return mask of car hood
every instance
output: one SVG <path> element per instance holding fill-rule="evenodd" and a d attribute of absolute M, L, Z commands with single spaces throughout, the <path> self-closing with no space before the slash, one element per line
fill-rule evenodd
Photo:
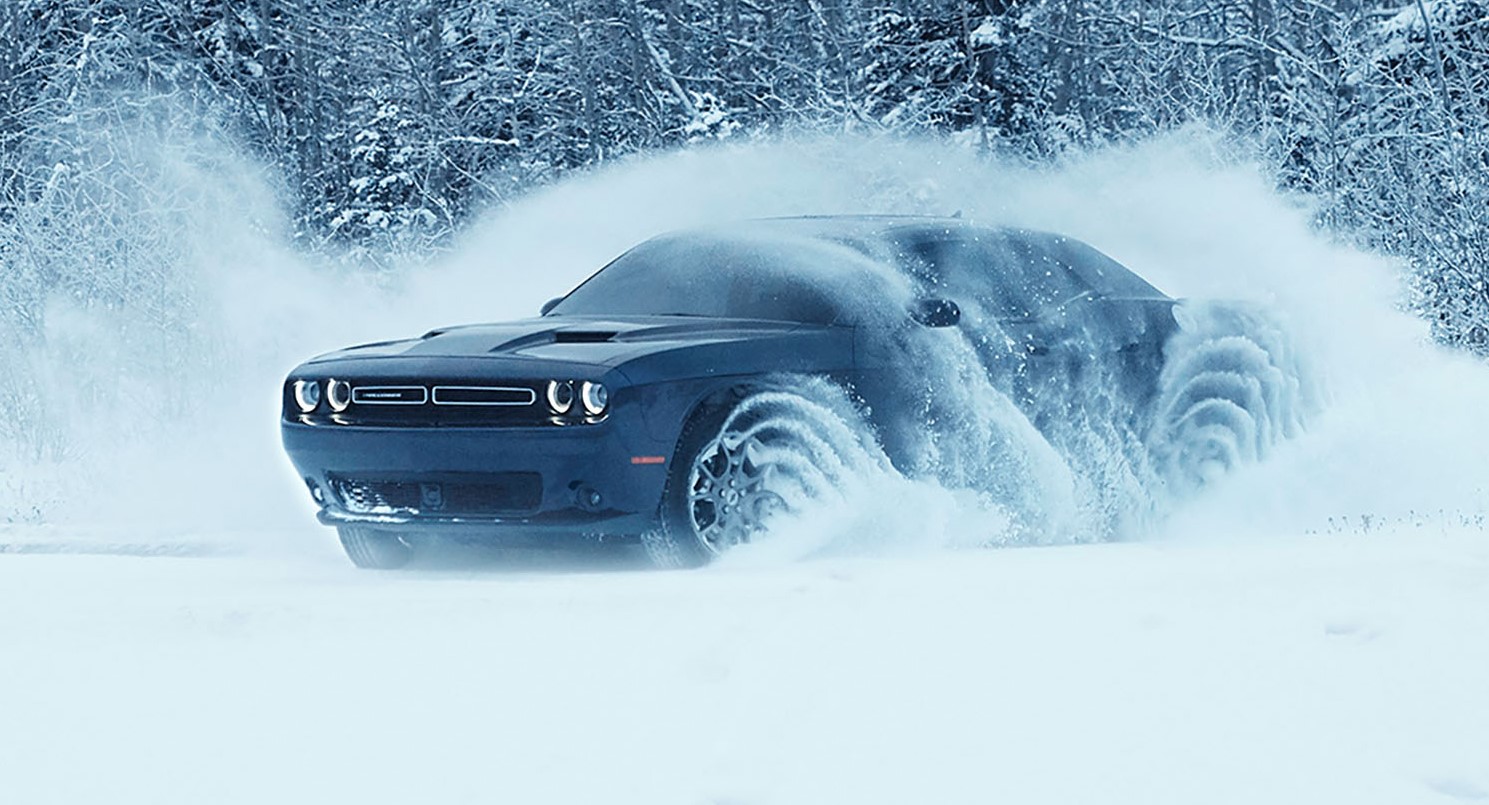
<path fill-rule="evenodd" d="M 778 321 L 670 316 L 628 317 L 550 316 L 496 324 L 467 325 L 437 329 L 419 338 L 356 346 L 318 357 L 309 363 L 354 359 L 401 358 L 470 358 L 519 359 L 613 367 L 638 357 L 685 346 L 776 338 L 788 333 L 834 329 L 827 326 Z"/>

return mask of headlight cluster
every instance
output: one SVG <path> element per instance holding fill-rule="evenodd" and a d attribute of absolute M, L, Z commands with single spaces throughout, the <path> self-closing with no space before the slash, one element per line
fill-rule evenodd
<path fill-rule="evenodd" d="M 565 415 L 572 409 L 574 400 L 574 391 L 572 382 L 549 381 L 546 392 L 546 400 L 551 411 L 557 415 Z"/>
<path fill-rule="evenodd" d="M 608 409 L 609 398 L 607 388 L 599 382 L 584 381 L 578 384 L 577 399 L 585 414 L 591 417 L 601 417 Z M 563 416 L 573 410 L 576 397 L 575 383 L 571 381 L 555 381 L 548 382 L 545 397 L 550 410 L 554 415 Z"/>
<path fill-rule="evenodd" d="M 309 380 L 296 380 L 293 385 L 293 394 L 296 405 L 302 413 L 309 414 L 317 410 L 324 398 L 333 412 L 342 413 L 351 405 L 352 389 L 350 382 L 343 380 L 330 379 L 323 384 L 319 381 Z"/>
<path fill-rule="evenodd" d="M 587 413 L 592 416 L 600 416 L 605 412 L 608 406 L 608 391 L 604 385 L 596 382 L 584 381 L 581 386 L 580 396 L 582 405 Z"/>
<path fill-rule="evenodd" d="M 302 413 L 311 413 L 318 408 L 322 397 L 320 384 L 316 381 L 298 380 L 293 385 L 293 393 L 296 404 Z"/>
<path fill-rule="evenodd" d="M 339 413 L 346 411 L 352 401 L 352 387 L 350 382 L 344 380 L 330 379 L 327 383 L 326 399 L 333 411 Z"/>

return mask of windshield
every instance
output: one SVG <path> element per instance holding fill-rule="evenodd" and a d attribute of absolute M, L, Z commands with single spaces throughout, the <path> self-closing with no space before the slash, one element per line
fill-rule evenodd
<path fill-rule="evenodd" d="M 887 304 L 889 277 L 894 273 L 849 246 L 808 238 L 782 238 L 777 234 L 754 235 L 747 233 L 690 233 L 663 236 L 643 243 L 615 260 L 563 299 L 549 315 L 669 315 L 760 319 L 822 324 L 851 324 L 862 320 L 871 308 Z"/>

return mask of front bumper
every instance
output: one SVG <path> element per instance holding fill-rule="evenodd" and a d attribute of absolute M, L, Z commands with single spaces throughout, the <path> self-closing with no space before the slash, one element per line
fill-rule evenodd
<path fill-rule="evenodd" d="M 320 507 L 319 520 L 328 525 L 362 524 L 391 530 L 440 532 L 475 539 L 531 538 L 540 541 L 572 534 L 631 538 L 655 526 L 674 444 L 652 438 L 640 417 L 617 409 L 601 424 L 512 428 L 372 427 L 281 422 L 282 440 L 291 460 Z"/>

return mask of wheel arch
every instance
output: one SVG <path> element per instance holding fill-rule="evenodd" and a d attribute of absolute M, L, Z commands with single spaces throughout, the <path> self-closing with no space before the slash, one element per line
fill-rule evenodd
<path fill-rule="evenodd" d="M 770 385 L 762 376 L 738 376 L 719 380 L 704 387 L 695 395 L 682 416 L 678 418 L 671 449 L 671 459 L 675 460 L 686 438 L 696 423 L 708 418 L 725 414 L 748 395 Z"/>
<path fill-rule="evenodd" d="M 675 432 L 670 439 L 674 457 L 691 424 L 700 418 L 726 412 L 750 394 L 766 390 L 777 389 L 792 390 L 791 378 L 822 378 L 844 391 L 858 406 L 862 403 L 849 376 L 840 372 L 779 372 L 771 373 L 722 377 L 698 389 L 677 421 Z"/>

